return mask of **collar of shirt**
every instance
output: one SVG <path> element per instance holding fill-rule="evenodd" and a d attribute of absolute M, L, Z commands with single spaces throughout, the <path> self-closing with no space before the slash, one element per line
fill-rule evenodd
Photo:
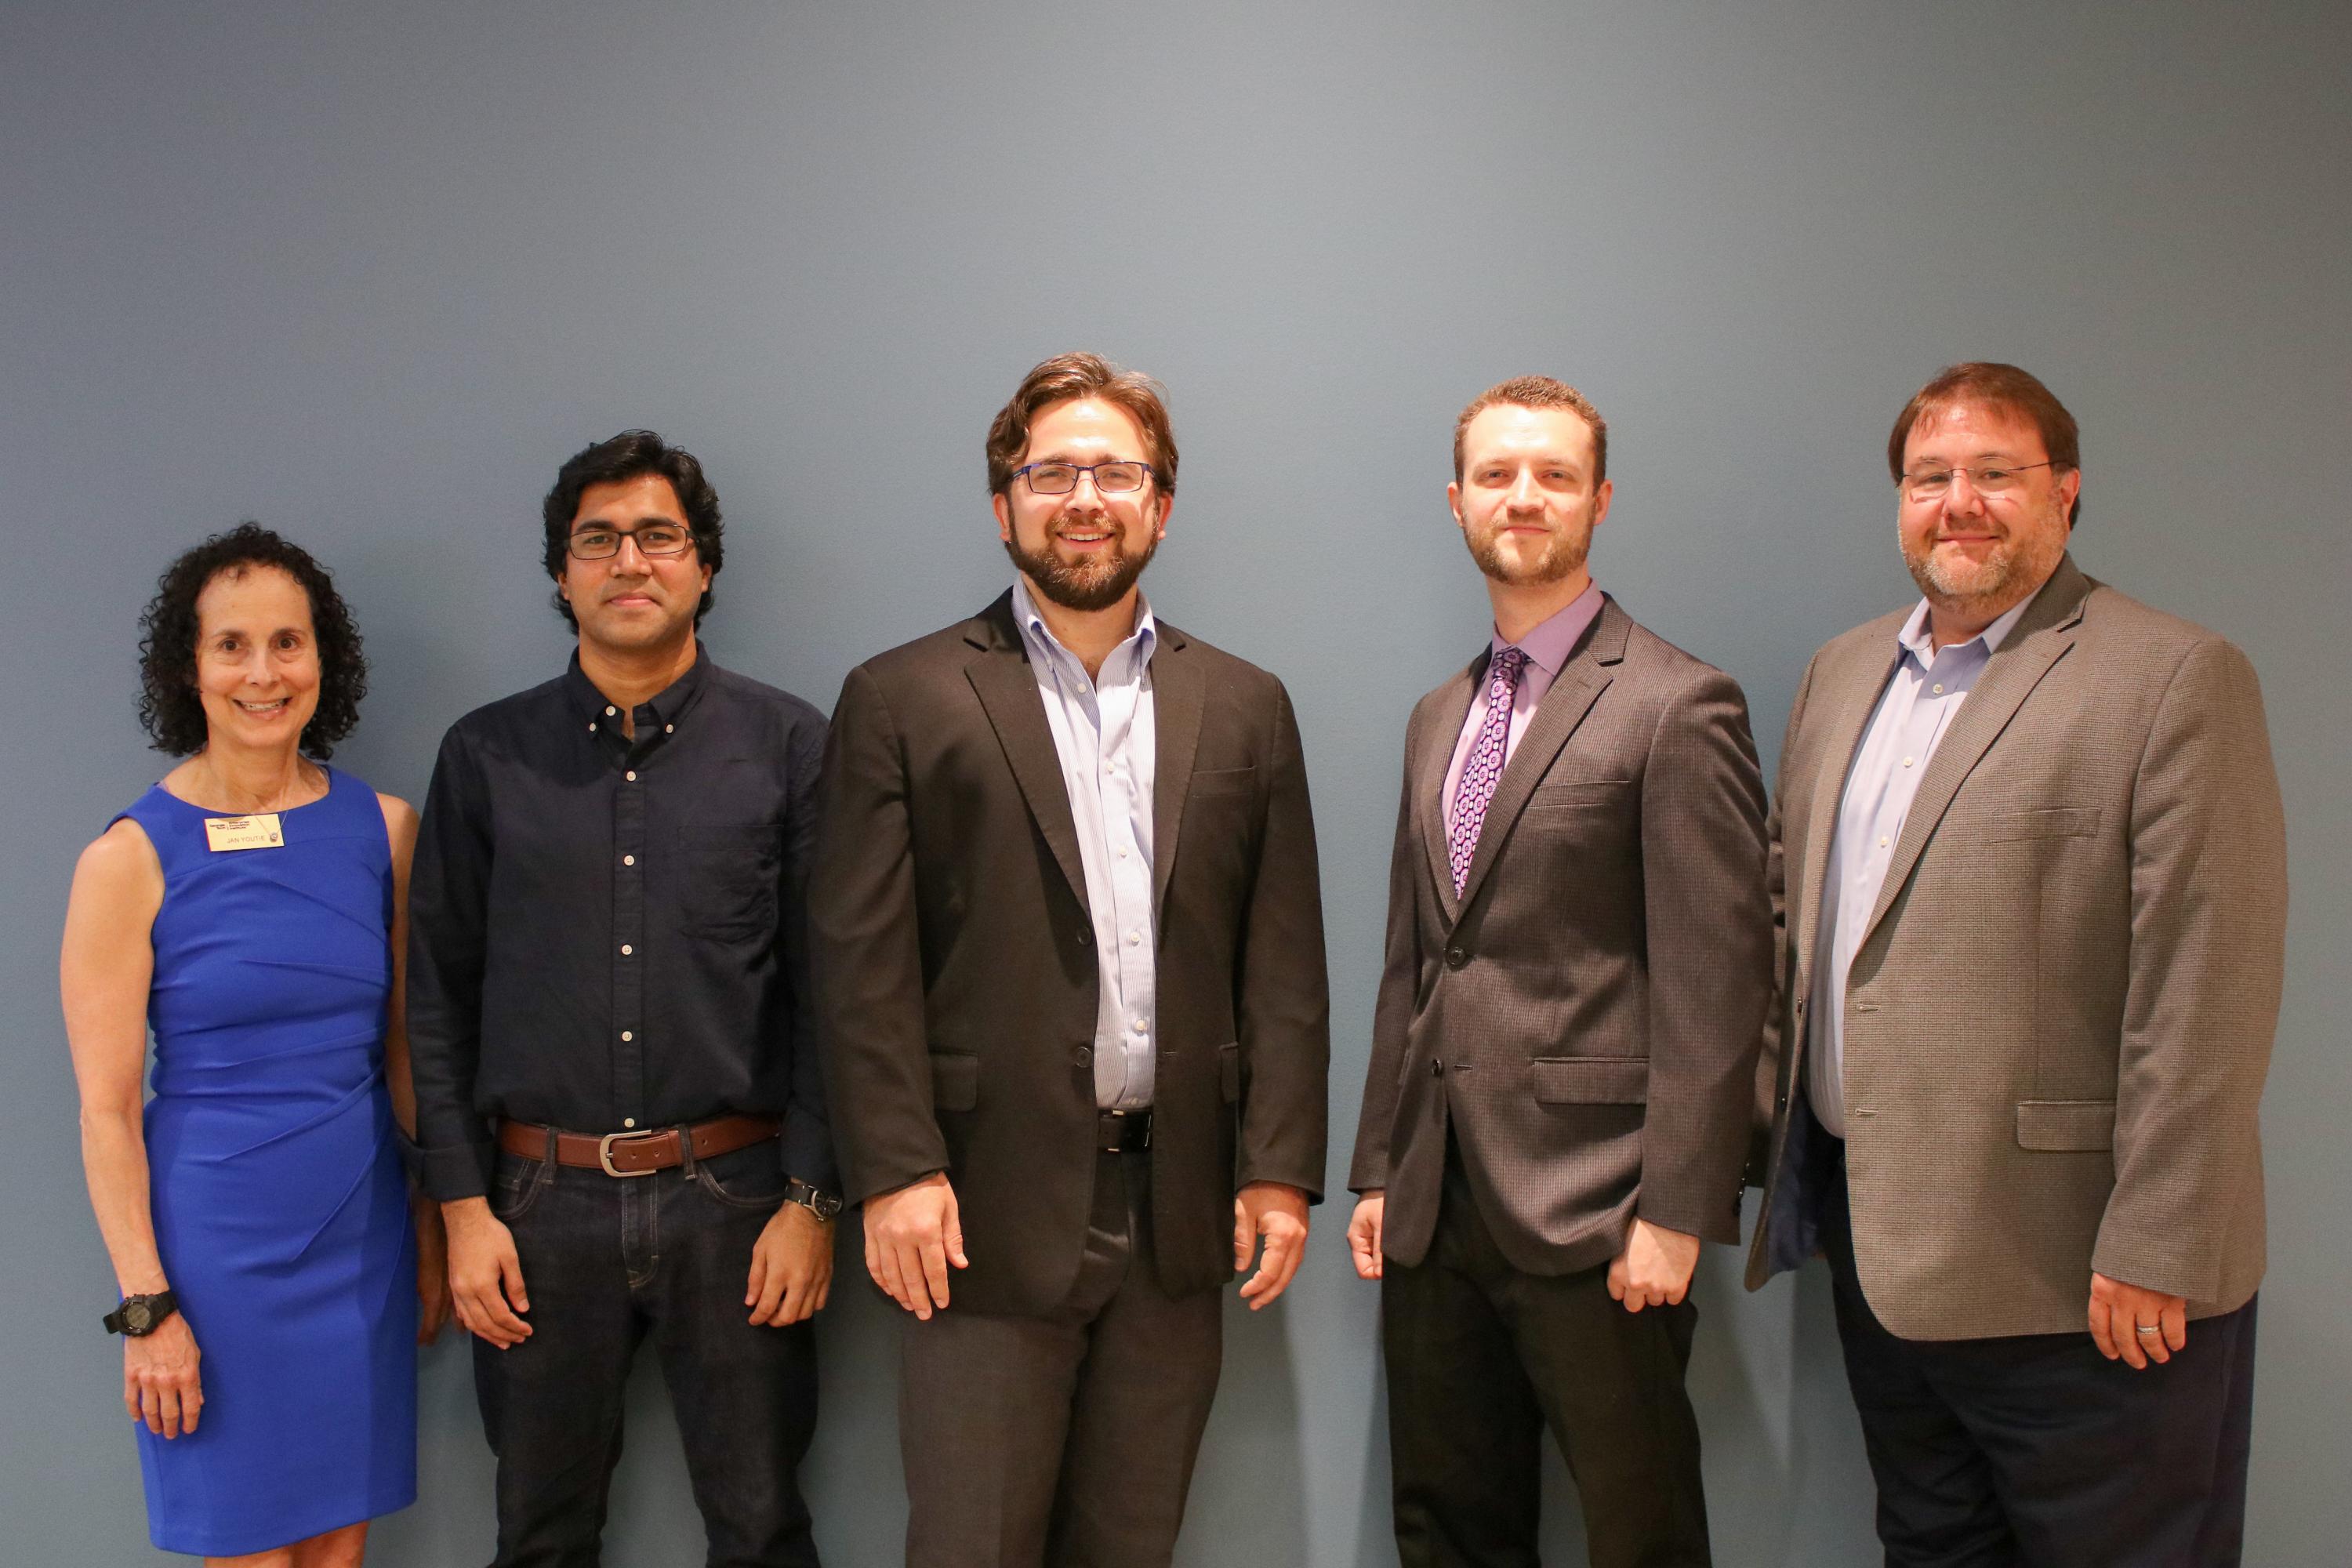
<path fill-rule="evenodd" d="M 1897 645 L 1916 658 L 1923 668 L 1933 665 L 1940 650 L 1934 646 L 1929 627 L 1930 606 L 1924 596 L 1896 633 Z M 2021 618 L 2036 595 L 2031 595 L 1993 621 L 1975 637 L 1948 647 L 1966 647 L 1971 642 L 1981 643 L 1986 656 L 1996 652 Z"/>
<path fill-rule="evenodd" d="M 1591 584 L 1578 597 L 1518 639 L 1516 645 L 1507 642 L 1498 630 L 1494 631 L 1489 652 L 1497 654 L 1506 647 L 1517 646 L 1529 661 L 1542 669 L 1549 679 L 1555 679 L 1580 637 L 1597 617 L 1603 599 L 1597 584 Z"/>
<path fill-rule="evenodd" d="M 1102 672 L 1111 679 L 1139 677 L 1150 661 L 1157 641 L 1156 622 L 1147 599 L 1139 594 L 1135 629 L 1103 660 Z M 1029 594 L 1025 580 L 1016 575 L 1013 587 L 1013 615 L 1034 651 L 1057 667 L 1066 665 L 1084 675 L 1084 665 L 1053 634 Z M 1131 662 L 1122 665 L 1122 657 Z"/>
<path fill-rule="evenodd" d="M 683 675 L 635 710 L 636 744 L 644 744 L 653 736 L 664 733 L 686 717 L 698 701 L 706 685 L 710 661 L 707 647 L 697 639 L 696 659 Z M 604 694 L 584 675 L 575 648 L 562 681 L 566 700 L 596 730 L 609 729 L 615 737 L 622 736 L 621 715 Z"/>

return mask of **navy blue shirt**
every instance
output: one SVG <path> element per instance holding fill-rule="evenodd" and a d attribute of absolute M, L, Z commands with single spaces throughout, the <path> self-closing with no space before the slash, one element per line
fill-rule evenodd
<path fill-rule="evenodd" d="M 804 700 L 720 668 L 702 648 L 688 674 L 624 717 L 572 663 L 564 676 L 467 714 L 445 736 L 425 806 L 411 883 L 407 1018 L 425 1184 L 443 1202 L 485 1193 L 499 1117 L 593 1134 L 662 1130 L 737 1111 L 781 1116 L 785 1171 L 825 1190 L 838 1188 L 811 1011 L 805 901 L 825 719 Z"/>

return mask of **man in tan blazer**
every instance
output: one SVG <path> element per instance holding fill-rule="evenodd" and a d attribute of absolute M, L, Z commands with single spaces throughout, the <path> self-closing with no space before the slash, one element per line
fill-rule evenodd
<path fill-rule="evenodd" d="M 1495 635 L 1475 661 L 1422 700 L 1410 720 L 1373 1048 L 1349 1185 L 1362 1195 L 1349 1231 L 1359 1274 L 1381 1281 L 1396 1534 L 1405 1566 L 1534 1563 L 1540 1435 L 1549 1425 L 1579 1482 L 1595 1568 L 1709 1562 L 1696 1425 L 1683 1383 L 1696 1314 L 1685 1295 L 1703 1239 L 1736 1244 L 1755 1050 L 1770 994 L 1762 786 L 1742 692 L 1729 678 L 1646 632 L 1591 581 L 1587 548 L 1610 507 L 1605 423 L 1581 394 L 1533 376 L 1492 387 L 1460 416 L 1449 503 L 1490 589 Z"/>
<path fill-rule="evenodd" d="M 2281 992 L 2285 893 L 2283 816 L 2255 675 L 2236 647 L 2087 578 L 2066 553 L 2081 485 L 2076 422 L 2038 380 L 2014 366 L 1972 363 L 1947 369 L 1906 405 L 1889 440 L 1902 548 L 1924 600 L 1839 637 L 1816 654 L 1799 689 L 1780 760 L 1771 860 L 1782 990 L 1764 1083 L 1773 1114 L 1748 1284 L 1826 1253 L 1843 1352 L 1879 1492 L 1878 1526 L 1891 1564 L 2218 1564 L 2240 1560 L 2257 1289 L 2263 1266 L 2263 1201 L 2257 1112 Z"/>

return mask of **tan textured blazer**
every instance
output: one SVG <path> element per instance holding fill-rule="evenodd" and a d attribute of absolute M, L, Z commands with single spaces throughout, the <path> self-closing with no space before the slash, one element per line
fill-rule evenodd
<path fill-rule="evenodd" d="M 2257 1114 L 2281 994 L 2286 889 L 2283 814 L 2255 673 L 2227 640 L 2086 578 L 2066 557 L 1988 664 L 1937 750 L 1906 819 L 1847 985 L 1843 1038 L 1848 1177 L 1860 1279 L 1874 1312 L 1898 1336 L 1931 1340 L 2084 1331 L 2091 1272 L 2189 1298 L 2191 1317 L 2233 1310 L 2252 1296 L 2264 1268 L 2264 1205 Z M 1801 1097 L 1817 903 L 1847 769 L 1895 664 L 1899 612 L 1835 638 L 1810 664 L 1790 716 L 1772 821 L 1772 882 L 1782 984 L 1760 1078 L 1774 1114 L 1748 1285 L 1802 1260 L 1806 1247 L 1793 1192 L 1805 1163 L 1790 1153 L 1792 1121 L 1819 1135 Z"/>
<path fill-rule="evenodd" d="M 1421 700 L 1408 724 L 1401 808 L 1392 859 L 1386 957 L 1349 1186 L 1386 1189 L 1383 1252 L 1409 1267 L 1424 1257 L 1436 1219 L 1449 1121 L 1486 1222 L 1514 1268 L 1546 1276 L 1591 1268 L 1622 1251 L 1632 1217 L 1735 1244 L 1756 1047 L 1771 991 L 1762 785 L 1743 697 L 1731 679 L 1643 630 L 1607 598 L 1535 713 L 1496 787 L 1461 898 L 1452 885 L 1442 798 L 1444 780 L 1487 656 Z"/>

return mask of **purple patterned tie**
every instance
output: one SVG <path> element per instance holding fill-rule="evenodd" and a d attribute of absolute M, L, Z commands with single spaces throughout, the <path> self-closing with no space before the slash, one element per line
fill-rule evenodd
<path fill-rule="evenodd" d="M 1486 813 L 1507 762 L 1508 728 L 1517 686 L 1527 655 L 1516 646 L 1500 649 L 1491 659 L 1486 689 L 1486 709 L 1483 721 L 1465 763 L 1454 801 L 1449 847 L 1451 869 L 1457 896 L 1462 892 L 1474 858 Z"/>

